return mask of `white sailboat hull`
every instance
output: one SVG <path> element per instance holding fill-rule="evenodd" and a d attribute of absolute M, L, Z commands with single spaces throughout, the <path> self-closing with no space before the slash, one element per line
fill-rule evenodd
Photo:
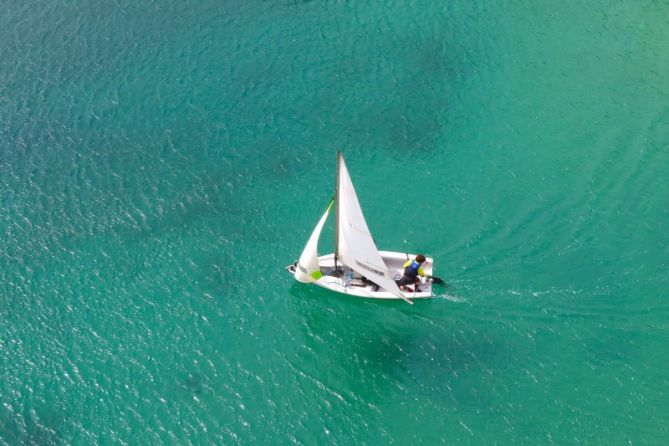
<path fill-rule="evenodd" d="M 417 288 L 415 284 L 401 289 L 396 283 L 403 275 L 405 261 L 416 256 L 397 252 L 379 251 L 368 227 L 358 198 L 342 154 L 337 152 L 337 169 L 335 194 L 308 240 L 298 261 L 286 268 L 299 282 L 312 283 L 335 292 L 359 297 L 381 299 L 401 299 L 411 303 L 411 299 L 432 297 L 432 281 L 422 279 Z M 338 259 L 335 265 L 335 253 L 318 257 L 318 241 L 333 204 L 335 204 L 334 249 Z M 424 274 L 431 275 L 433 262 L 431 258 L 423 265 Z"/>
<path fill-rule="evenodd" d="M 377 299 L 401 299 L 400 297 L 371 283 L 365 282 L 361 275 L 338 263 L 337 275 L 335 276 L 334 253 L 318 257 L 319 266 L 323 276 L 311 283 L 335 292 L 357 297 Z M 416 254 L 410 254 L 386 251 L 378 251 L 395 280 L 399 280 L 403 273 L 403 265 L 409 259 L 415 258 Z M 432 282 L 422 277 L 418 292 L 413 285 L 401 291 L 405 298 L 410 299 L 428 298 L 432 297 Z M 428 257 L 422 267 L 426 275 L 432 275 L 433 259 Z M 295 275 L 295 268 L 288 267 L 288 271 Z"/>

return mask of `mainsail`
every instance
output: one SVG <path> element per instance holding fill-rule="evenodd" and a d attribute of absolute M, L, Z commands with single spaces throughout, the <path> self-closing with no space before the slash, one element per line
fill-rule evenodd
<path fill-rule="evenodd" d="M 339 261 L 393 294 L 404 299 L 403 295 L 396 284 L 391 274 L 380 255 L 367 225 L 354 188 L 342 155 L 338 152 L 338 172 L 336 198 L 337 206 L 336 231 L 336 241 L 335 256 Z"/>
<path fill-rule="evenodd" d="M 317 251 L 319 238 L 332 206 L 334 199 L 334 197 L 330 202 L 325 212 L 322 216 L 315 228 L 304 249 L 296 266 L 295 277 L 298 281 L 305 283 L 314 282 L 323 276 L 320 270 Z"/>

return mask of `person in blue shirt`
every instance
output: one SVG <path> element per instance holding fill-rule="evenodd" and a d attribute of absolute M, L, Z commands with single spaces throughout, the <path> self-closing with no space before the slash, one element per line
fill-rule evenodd
<path fill-rule="evenodd" d="M 395 283 L 400 287 L 413 284 L 418 287 L 420 281 L 419 276 L 424 277 L 426 276 L 422 268 L 422 264 L 426 261 L 426 257 L 422 254 L 418 254 L 414 260 L 408 260 L 404 265 L 404 273 L 402 277 Z M 417 288 L 416 288 L 416 291 L 421 291 Z"/>

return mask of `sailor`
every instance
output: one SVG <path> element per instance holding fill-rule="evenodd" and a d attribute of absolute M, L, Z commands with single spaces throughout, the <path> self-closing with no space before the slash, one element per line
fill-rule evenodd
<path fill-rule="evenodd" d="M 401 279 L 396 282 L 399 287 L 411 284 L 419 285 L 420 281 L 419 276 L 424 277 L 425 274 L 422 268 L 422 264 L 426 261 L 426 257 L 422 254 L 418 254 L 414 260 L 409 260 L 403 265 L 404 269 L 404 274 Z M 420 291 L 417 287 L 415 291 Z"/>

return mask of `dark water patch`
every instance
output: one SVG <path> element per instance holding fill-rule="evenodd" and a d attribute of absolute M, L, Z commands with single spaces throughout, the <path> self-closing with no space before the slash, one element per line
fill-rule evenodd
<path fill-rule="evenodd" d="M 191 372 L 184 376 L 180 376 L 177 383 L 177 388 L 192 396 L 200 397 L 206 393 L 211 393 L 213 390 L 209 382 L 209 377 L 197 372 Z"/>
<path fill-rule="evenodd" d="M 587 358 L 587 362 L 590 366 L 598 368 L 611 367 L 624 367 L 629 364 L 638 364 L 643 362 L 643 353 L 648 344 L 654 344 L 652 334 L 639 331 L 631 331 L 607 325 L 599 329 L 591 336 L 583 339 L 585 354 Z"/>
<path fill-rule="evenodd" d="M 472 56 L 467 48 L 467 44 L 450 28 L 456 26 L 448 20 L 447 16 L 440 16 L 435 19 L 435 30 L 428 36 L 417 36 L 408 31 L 402 30 L 388 39 L 382 53 L 388 61 L 399 61 L 401 65 L 396 65 L 392 81 L 385 86 L 394 95 L 385 97 L 385 101 L 376 100 L 380 109 L 379 118 L 370 123 L 370 128 L 380 128 L 379 134 L 386 136 L 385 147 L 386 151 L 400 157 L 424 157 L 436 150 L 436 145 L 449 120 L 449 109 L 457 99 L 455 92 L 463 85 L 467 78 Z M 383 89 L 379 99 L 384 97 Z M 371 117 L 378 116 L 372 112 Z"/>
<path fill-rule="evenodd" d="M 309 356 L 327 351 L 327 356 L 339 366 L 322 378 L 328 384 L 336 376 L 339 390 L 349 404 L 359 404 L 358 398 L 376 405 L 390 397 L 418 393 L 424 399 L 444 404 L 466 407 L 479 405 L 488 406 L 492 404 L 490 395 L 501 386 L 507 369 L 517 366 L 517 357 L 521 349 L 503 336 L 504 330 L 492 330 L 485 332 L 444 319 L 426 320 L 422 318 L 412 321 L 416 315 L 399 318 L 405 323 L 390 317 L 405 309 L 391 303 L 361 302 L 357 299 L 330 295 L 310 287 L 295 284 L 290 291 L 295 297 L 305 299 L 302 313 L 305 320 L 304 341 L 309 348 Z M 418 302 L 416 306 L 423 307 L 421 313 L 431 304 Z M 342 387 L 342 378 L 347 386 Z"/>
<path fill-rule="evenodd" d="M 34 408 L 26 409 L 25 413 L 21 414 L 9 409 L 5 406 L 0 413 L 0 442 L 8 445 L 51 446 L 68 444 L 68 430 L 67 421 L 58 409 L 52 409 L 42 408 L 38 410 Z"/>
<path fill-rule="evenodd" d="M 54 260 L 54 254 L 67 257 L 71 253 L 81 252 L 92 239 L 107 239 L 112 243 L 119 242 L 133 244 L 144 239 L 151 241 L 180 233 L 187 233 L 204 224 L 220 228 L 220 237 L 236 242 L 241 239 L 267 241 L 277 239 L 266 215 L 269 208 L 265 202 L 252 206 L 247 200 L 243 203 L 236 197 L 246 194 L 247 188 L 253 187 L 258 174 L 243 167 L 244 174 L 233 172 L 226 165 L 199 172 L 189 172 L 185 163 L 194 161 L 193 155 L 178 157 L 171 152 L 155 161 L 146 171 L 146 187 L 134 187 L 135 179 L 129 181 L 130 175 L 113 150 L 109 149 L 83 156 L 65 150 L 66 159 L 60 159 L 59 164 L 67 164 L 68 158 L 75 174 L 56 168 L 40 171 L 29 184 L 43 184 L 34 188 L 13 187 L 20 177 L 9 178 L 8 189 L 16 191 L 3 205 L 24 218 L 7 226 L 7 244 L 3 245 L 3 259 L 8 263 L 19 261 L 37 268 Z M 126 149 L 125 153 L 138 162 L 130 164 L 134 170 L 140 169 L 145 157 Z M 285 164 L 271 169 L 275 177 L 277 168 L 289 176 Z M 102 165 L 109 166 L 109 170 L 100 172 L 94 169 Z"/>
<path fill-rule="evenodd" d="M 57 94 L 55 87 L 67 87 L 73 84 L 78 85 L 85 78 L 95 76 L 102 77 L 123 73 L 139 53 L 160 51 L 161 47 L 172 40 L 199 29 L 209 21 L 219 21 L 238 10 L 239 5 L 234 2 L 227 3 L 225 8 L 208 4 L 192 5 L 161 5 L 150 3 L 140 5 L 129 2 L 113 3 L 97 6 L 78 4 L 62 5 L 58 2 L 46 2 L 40 10 L 42 27 L 31 26 L 35 12 L 32 7 L 22 11 L 14 10 L 15 16 L 2 27 L 5 36 L 21 35 L 21 39 L 14 39 L 22 44 L 15 47 L 16 58 L 29 69 L 16 70 L 15 73 L 28 73 L 35 76 L 24 79 L 15 78 L 16 86 L 29 85 L 38 80 L 53 89 L 51 94 Z M 56 77 L 44 75 L 55 67 L 59 68 Z M 7 17 L 12 16 L 11 7 Z"/>

